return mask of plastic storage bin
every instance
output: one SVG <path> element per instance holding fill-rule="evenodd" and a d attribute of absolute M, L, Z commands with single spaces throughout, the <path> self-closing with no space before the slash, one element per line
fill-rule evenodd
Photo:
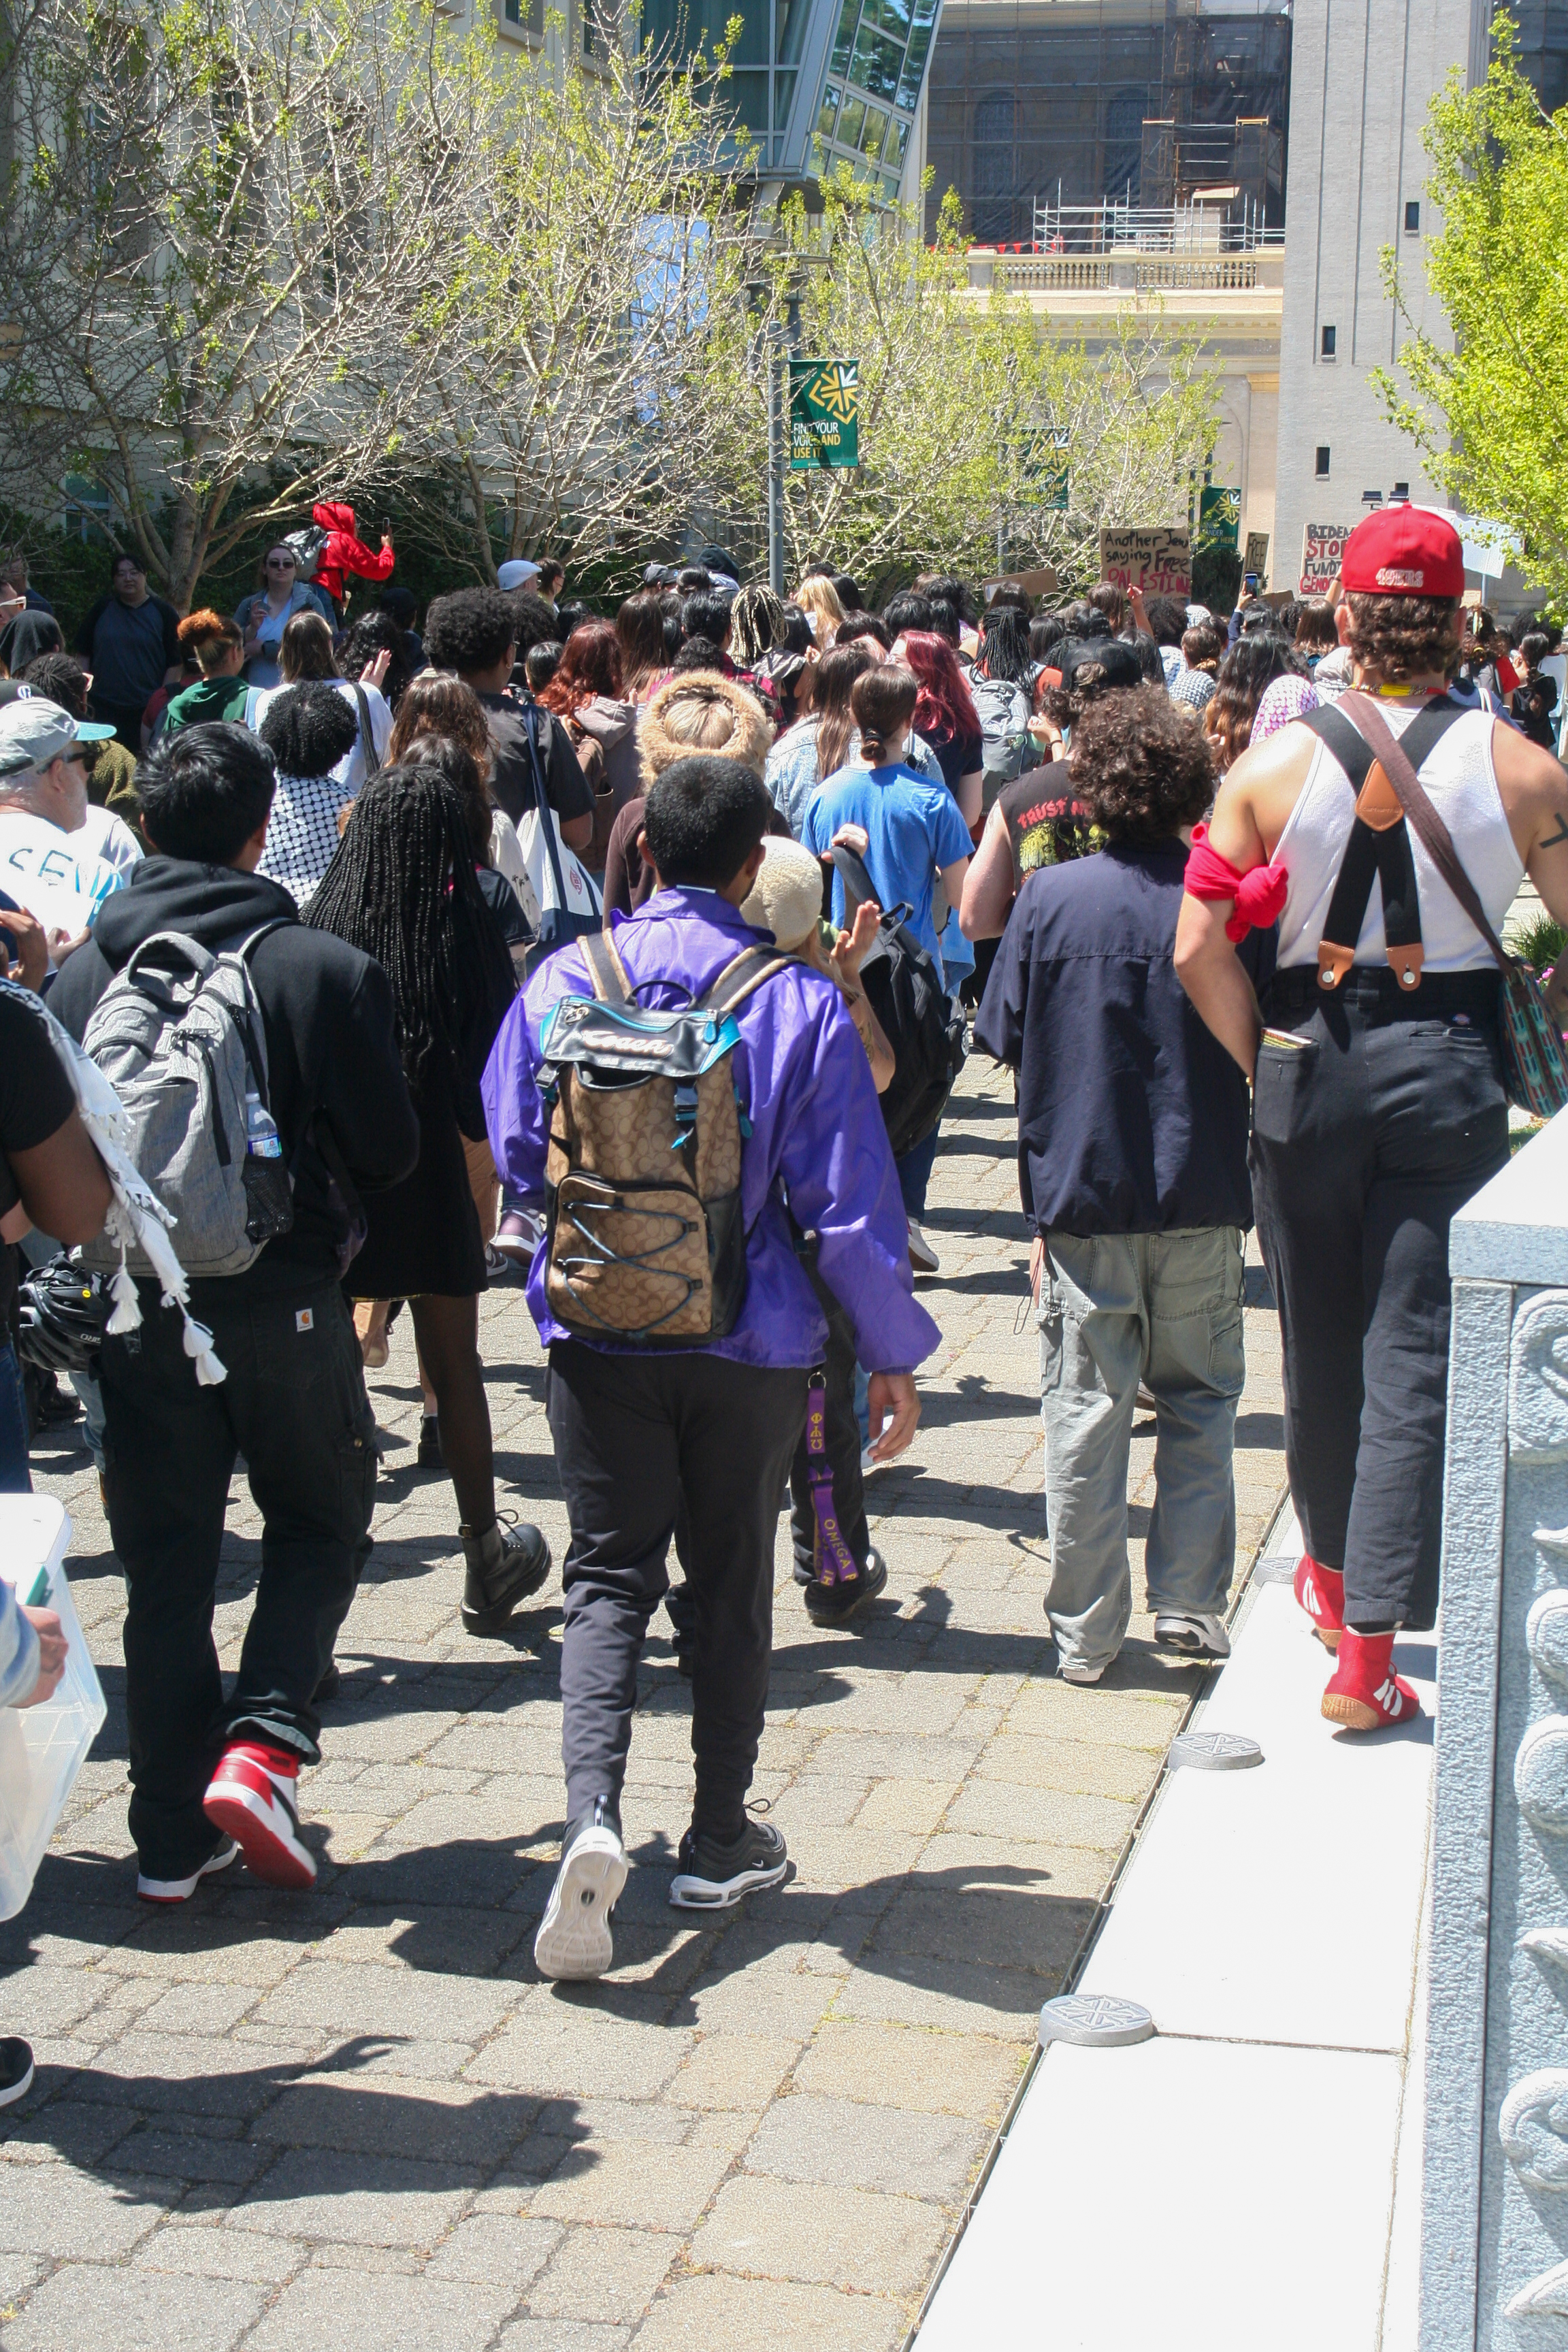
<path fill-rule="evenodd" d="M 69 1646 L 65 1672 L 52 1700 L 24 1709 L 0 1706 L 0 1921 L 15 1916 L 26 1902 L 46 1848 L 84 1759 L 107 1715 L 102 1690 L 77 1616 L 62 1564 L 71 1534 L 71 1520 L 58 1501 L 44 1496 L 0 1495 L 0 1571 L 23 1603 L 56 1611 Z"/>

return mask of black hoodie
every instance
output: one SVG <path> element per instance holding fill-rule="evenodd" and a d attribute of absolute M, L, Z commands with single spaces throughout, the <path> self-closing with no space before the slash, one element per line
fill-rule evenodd
<path fill-rule="evenodd" d="M 324 1121 L 356 1189 L 367 1193 L 394 1184 L 411 1171 L 418 1155 L 419 1130 L 399 1056 L 391 986 L 380 964 L 354 947 L 300 923 L 294 900 L 281 886 L 259 875 L 153 855 L 136 867 L 128 886 L 103 903 L 89 940 L 65 963 L 48 996 L 49 1009 L 79 1042 L 100 996 L 140 943 L 159 931 L 182 931 L 206 947 L 231 946 L 268 922 L 284 926 L 258 943 L 250 963 L 266 1029 L 270 1105 L 295 1181 L 293 1229 L 268 1244 L 251 1269 L 222 1285 L 272 1297 L 334 1278 L 344 1219 L 329 1195 L 329 1178 L 315 1144 Z"/>

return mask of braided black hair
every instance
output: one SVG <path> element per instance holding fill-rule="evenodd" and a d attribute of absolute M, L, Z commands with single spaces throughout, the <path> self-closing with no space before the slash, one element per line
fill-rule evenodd
<path fill-rule="evenodd" d="M 477 1076 L 516 985 L 510 953 L 476 881 L 472 844 L 463 801 L 436 766 L 411 760 L 382 770 L 362 791 L 340 846 L 309 906 L 308 923 L 353 944 L 381 963 L 392 985 L 405 1071 L 416 1082 L 434 1059 L 458 1085 Z"/>

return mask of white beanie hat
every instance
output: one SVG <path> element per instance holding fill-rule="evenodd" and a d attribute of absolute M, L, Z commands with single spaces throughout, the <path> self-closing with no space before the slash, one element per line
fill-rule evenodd
<path fill-rule="evenodd" d="M 772 932 L 780 949 L 795 950 L 809 937 L 821 915 L 824 868 L 814 853 L 788 837 L 768 835 L 763 842 L 763 862 L 750 893 L 741 906 L 742 918 L 753 927 Z"/>

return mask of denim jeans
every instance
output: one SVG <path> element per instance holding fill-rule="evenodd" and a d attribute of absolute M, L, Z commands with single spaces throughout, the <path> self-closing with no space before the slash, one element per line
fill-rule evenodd
<path fill-rule="evenodd" d="M 931 1135 L 895 1162 L 906 1214 L 918 1224 L 923 1218 L 930 1179 L 939 1146 L 940 1119 Z"/>
<path fill-rule="evenodd" d="M 130 1823 L 145 1874 L 163 1879 L 186 1875 L 211 1852 L 215 1836 L 201 1806 L 212 1766 L 227 1739 L 247 1735 L 318 1761 L 319 1719 L 310 1704 L 366 1558 L 377 1458 L 357 1339 L 338 1286 L 306 1284 L 298 1294 L 252 1300 L 242 1280 L 202 1285 L 194 1309 L 211 1328 L 227 1379 L 201 1388 L 184 1349 L 181 1317 L 161 1307 L 156 1284 L 140 1284 L 144 1320 L 138 1330 L 105 1340 L 100 1360 L 110 1534 L 128 1581 L 124 1638 L 132 1794 Z M 232 1471 L 241 1451 L 263 1523 L 254 1603 L 234 1685 L 226 1702 L 212 1633 L 215 1592 Z"/>
<path fill-rule="evenodd" d="M 1202 1227 L 1152 1234 L 1085 1237 L 1047 1232 L 1038 1313 L 1051 1570 L 1045 1603 L 1063 1663 L 1103 1665 L 1117 1654 L 1131 1615 L 1127 1490 L 1131 1425 L 1141 1380 L 1156 1400 L 1155 1498 L 1145 1542 L 1145 1573 L 1152 1612 L 1219 1612 L 1228 1593 L 1237 1540 L 1233 1456 L 1236 1412 L 1244 1380 L 1242 1236 L 1235 1227 Z"/>
<path fill-rule="evenodd" d="M 8 1339 L 0 1345 L 0 1494 L 31 1493 L 26 1405 L 19 1366 L 13 1347 Z"/>

